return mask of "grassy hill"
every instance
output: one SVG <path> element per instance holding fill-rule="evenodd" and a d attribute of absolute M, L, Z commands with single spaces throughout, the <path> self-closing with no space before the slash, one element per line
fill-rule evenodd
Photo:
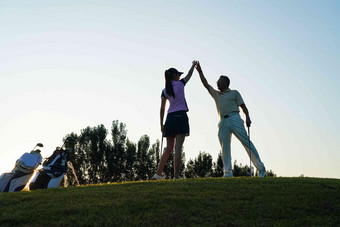
<path fill-rule="evenodd" d="M 249 225 L 302 226 L 340 226 L 340 180 L 334 179 L 302 178 L 267 178 L 263 179 L 246 177 L 225 179 L 221 178 L 191 179 L 176 181 L 171 180 L 136 182 L 113 184 L 94 185 L 13 193 L 0 193 L 0 226 L 62 226 L 183 226 L 226 226 L 231 225 L 242 226 Z"/>

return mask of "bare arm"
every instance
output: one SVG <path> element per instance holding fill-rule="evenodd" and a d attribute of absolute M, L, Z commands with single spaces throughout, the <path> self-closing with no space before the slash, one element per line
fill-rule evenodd
<path fill-rule="evenodd" d="M 163 131 L 163 127 L 164 127 L 163 123 L 165 110 L 166 100 L 167 99 L 163 98 L 161 100 L 160 115 L 160 123 L 161 131 Z"/>
<path fill-rule="evenodd" d="M 247 127 L 250 127 L 252 122 L 251 121 L 249 116 L 249 112 L 245 104 L 241 104 L 240 107 L 241 107 L 243 111 L 246 116 L 246 123 Z"/>
<path fill-rule="evenodd" d="M 199 62 L 196 64 L 196 70 L 198 71 L 201 81 L 205 88 L 209 90 L 209 85 L 206 79 L 207 78 L 205 78 L 203 73 Z"/>
<path fill-rule="evenodd" d="M 188 73 L 185 78 L 184 78 L 186 83 L 189 81 L 193 73 L 195 67 L 197 63 L 197 61 L 193 61 L 192 64 L 191 68 L 190 68 Z"/>

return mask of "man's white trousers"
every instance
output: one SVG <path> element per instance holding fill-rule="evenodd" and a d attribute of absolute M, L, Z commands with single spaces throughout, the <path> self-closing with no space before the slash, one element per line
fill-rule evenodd
<path fill-rule="evenodd" d="M 231 151 L 231 137 L 233 133 L 236 137 L 242 144 L 250 157 L 252 162 L 258 171 L 264 171 L 265 167 L 261 160 L 259 155 L 255 147 L 251 141 L 249 150 L 249 138 L 246 131 L 244 126 L 244 122 L 241 118 L 239 114 L 235 114 L 227 118 L 222 118 L 219 124 L 219 130 L 218 135 L 222 150 L 223 159 L 224 167 L 224 176 L 231 177 L 233 176 L 232 172 Z M 251 157 L 250 154 L 250 149 L 251 151 Z"/>

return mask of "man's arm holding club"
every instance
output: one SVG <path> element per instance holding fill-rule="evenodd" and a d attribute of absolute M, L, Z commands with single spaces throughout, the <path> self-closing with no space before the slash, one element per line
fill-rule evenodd
<path fill-rule="evenodd" d="M 209 89 L 210 85 L 208 83 L 203 73 L 199 62 L 197 62 L 196 66 L 196 70 L 198 71 L 201 81 L 205 88 L 209 91 Z"/>
<path fill-rule="evenodd" d="M 240 107 L 241 107 L 243 111 L 246 116 L 246 123 L 247 127 L 250 127 L 252 122 L 251 122 L 248 109 L 247 108 L 245 104 L 241 104 Z"/>

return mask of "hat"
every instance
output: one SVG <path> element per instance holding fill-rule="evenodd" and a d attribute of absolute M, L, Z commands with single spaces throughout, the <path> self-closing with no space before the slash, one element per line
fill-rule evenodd
<path fill-rule="evenodd" d="M 168 70 L 170 74 L 183 74 L 183 72 L 179 72 L 177 69 L 173 68 L 169 68 Z"/>

